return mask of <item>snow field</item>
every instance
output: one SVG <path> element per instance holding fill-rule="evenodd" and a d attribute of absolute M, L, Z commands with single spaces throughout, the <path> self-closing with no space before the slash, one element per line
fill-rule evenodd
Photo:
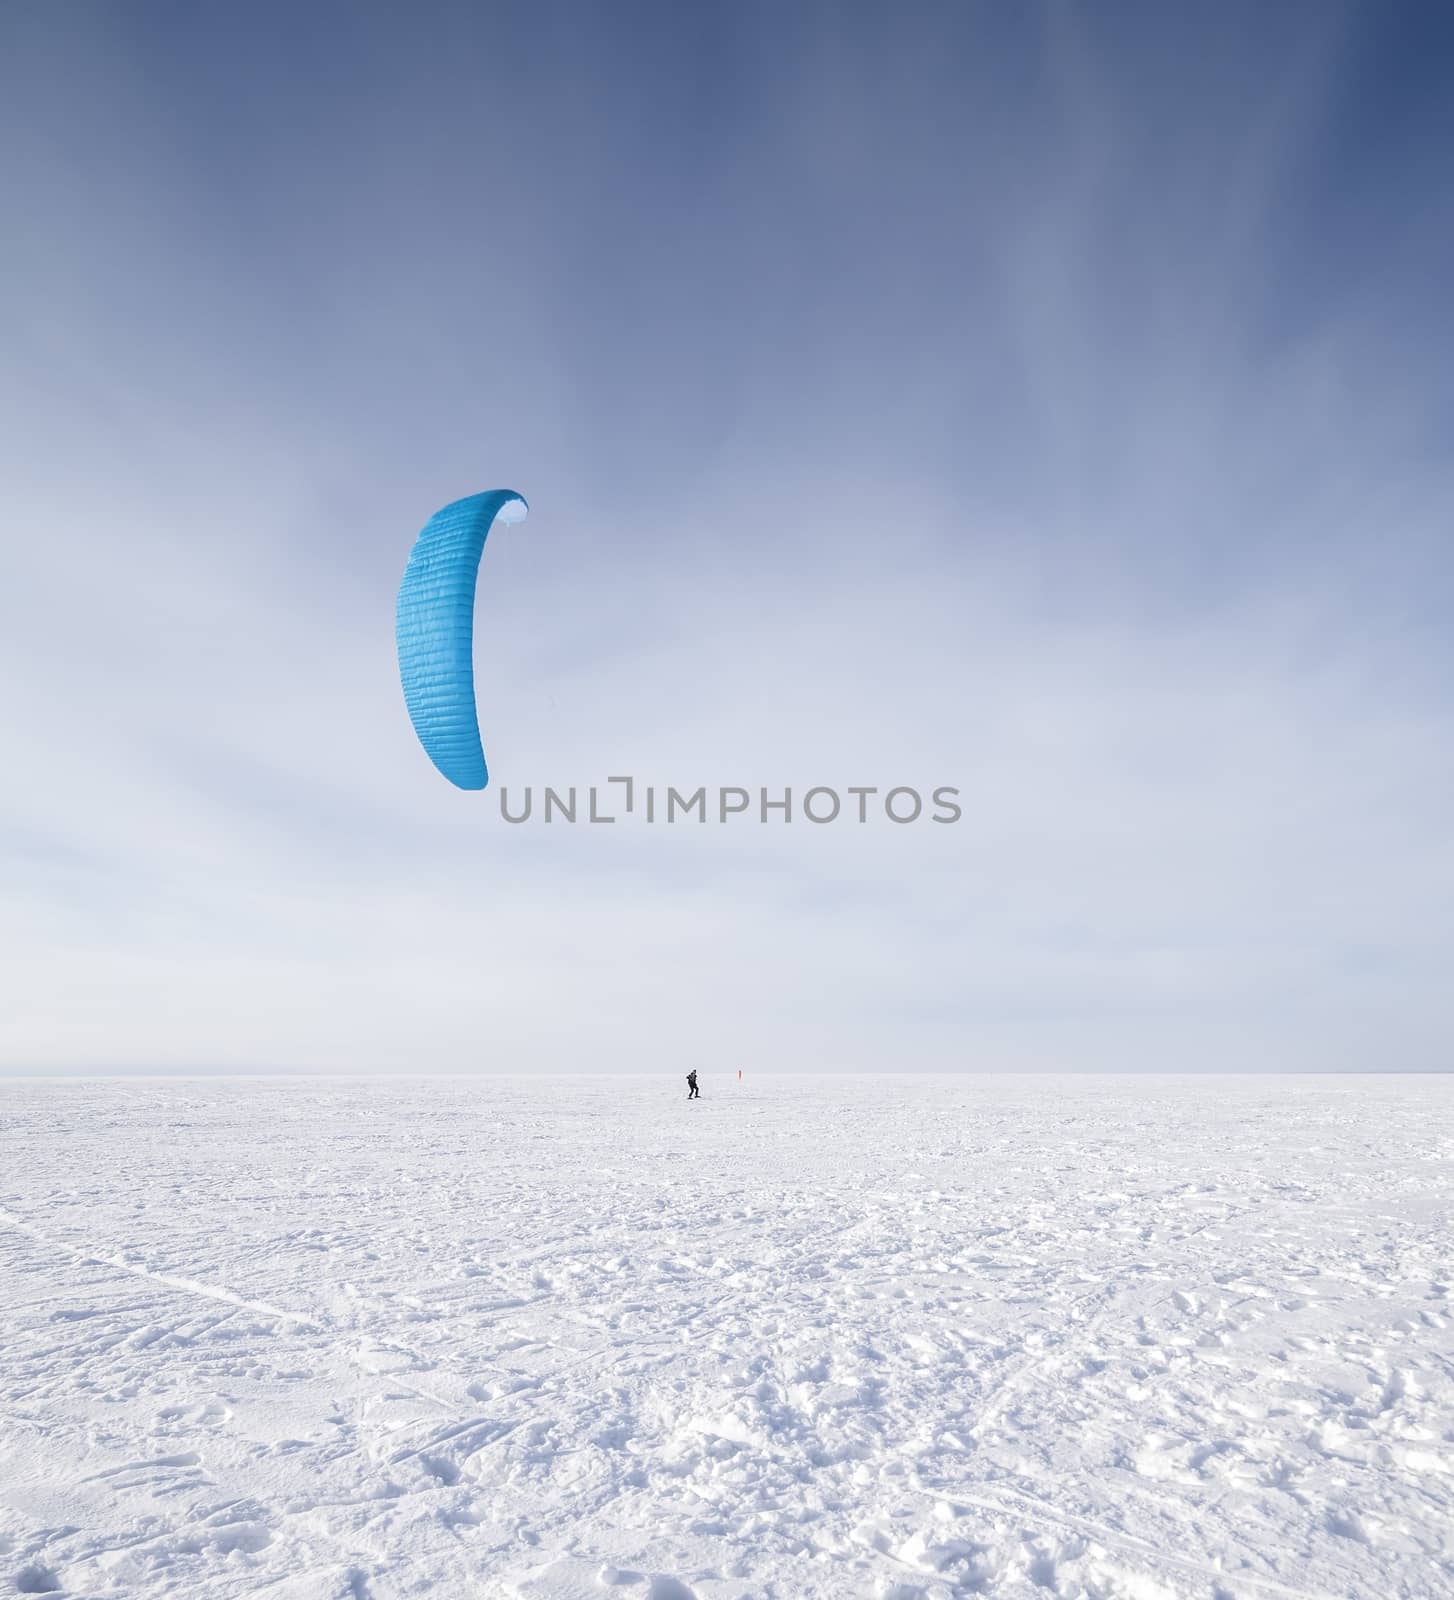
<path fill-rule="evenodd" d="M 966 1595 L 1101 1600 L 1437 1599 L 1454 1593 L 1454 1080 L 1439 1078 L 764 1078 L 707 1070 L 695 1104 L 675 1073 L 659 1078 L 10 1082 L 0 1096 L 0 1593 L 372 1600 L 427 1594 L 462 1600 L 939 1600 Z"/>

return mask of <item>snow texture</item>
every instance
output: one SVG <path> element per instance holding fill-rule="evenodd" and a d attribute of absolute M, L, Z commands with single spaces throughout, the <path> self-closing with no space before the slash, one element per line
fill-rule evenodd
<path fill-rule="evenodd" d="M 951 1596 L 1236 1600 L 1454 1596 L 1454 1079 L 764 1079 L 706 1072 L 697 1104 L 679 1079 L 23 1082 L 4 1087 L 0 1137 L 0 1593 L 371 1600 L 426 1594 L 457 1600 L 944 1600 Z"/>

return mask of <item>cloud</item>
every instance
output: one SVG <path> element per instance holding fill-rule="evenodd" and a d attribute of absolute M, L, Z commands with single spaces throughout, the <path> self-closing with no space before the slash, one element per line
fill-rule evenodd
<path fill-rule="evenodd" d="M 1428 446 L 1442 366 L 1379 295 L 1379 242 L 1325 272 L 1321 241 L 1347 238 L 1336 194 L 1287 210 L 1358 117 L 1346 23 L 1244 46 L 1218 29 L 1197 45 L 1149 22 L 1135 42 L 1058 13 L 945 38 L 794 28 L 743 96 L 689 28 L 636 65 L 540 38 L 502 133 L 448 109 L 469 83 L 473 32 L 444 67 L 397 21 L 359 22 L 340 74 L 305 105 L 306 76 L 244 37 L 225 68 L 204 30 L 114 44 L 80 26 L 21 30 L 33 65 L 70 62 L 92 99 L 59 115 L 22 96 L 15 176 L 31 210 L 12 300 L 28 309 L 0 397 L 8 532 L 0 624 L 7 781 L 0 795 L 0 1063 L 11 1069 L 571 1070 L 695 1063 L 854 1068 L 1388 1068 L 1435 1065 L 1449 1020 L 1450 776 L 1448 465 Z M 530 522 L 492 535 L 481 581 L 476 667 L 492 789 L 480 798 L 449 791 L 414 745 L 394 674 L 391 607 L 410 540 L 438 503 L 501 482 L 531 497 Z M 663 786 L 958 785 L 960 824 L 509 828 L 493 785 L 588 785 L 621 771 Z M 1441 248 L 1446 225 L 1409 200 L 1398 249 Z M 216 93 L 216 121 L 161 92 L 193 69 Z M 272 120 L 248 110 L 244 88 L 267 82 Z M 648 93 L 690 66 L 705 88 Z"/>

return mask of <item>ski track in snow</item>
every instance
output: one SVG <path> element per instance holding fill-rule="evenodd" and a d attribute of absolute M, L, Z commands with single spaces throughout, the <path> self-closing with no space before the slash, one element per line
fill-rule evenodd
<path fill-rule="evenodd" d="M 699 1103 L 665 1080 L 105 1080 L 0 1084 L 0 1593 L 373 1600 L 428 1594 L 459 1600 L 1010 1600 L 1439 1600 L 1454 1588 L 1454 1081 L 1440 1078 L 748 1079 L 707 1074 Z"/>

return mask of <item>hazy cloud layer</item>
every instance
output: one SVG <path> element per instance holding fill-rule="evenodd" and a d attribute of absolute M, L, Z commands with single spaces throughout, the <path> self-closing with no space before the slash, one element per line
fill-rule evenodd
<path fill-rule="evenodd" d="M 9 8 L 0 26 L 0 167 L 8 229 L 0 432 L 6 582 L 0 588 L 0 1064 L 14 1070 L 99 1067 L 498 1069 L 616 1066 L 1444 1068 L 1454 886 L 1450 399 L 1454 219 L 1442 173 L 1454 127 L 1434 62 L 1454 43 L 1444 8 L 1165 7 L 655 8 L 193 8 L 140 4 Z M 530 496 L 532 521 L 492 537 L 481 585 L 476 658 L 491 791 L 451 791 L 414 744 L 394 672 L 392 602 L 414 532 L 444 500 L 500 485 Z M 958 784 L 958 826 L 505 827 L 493 784 L 583 786 L 621 771 L 665 785 Z"/>

